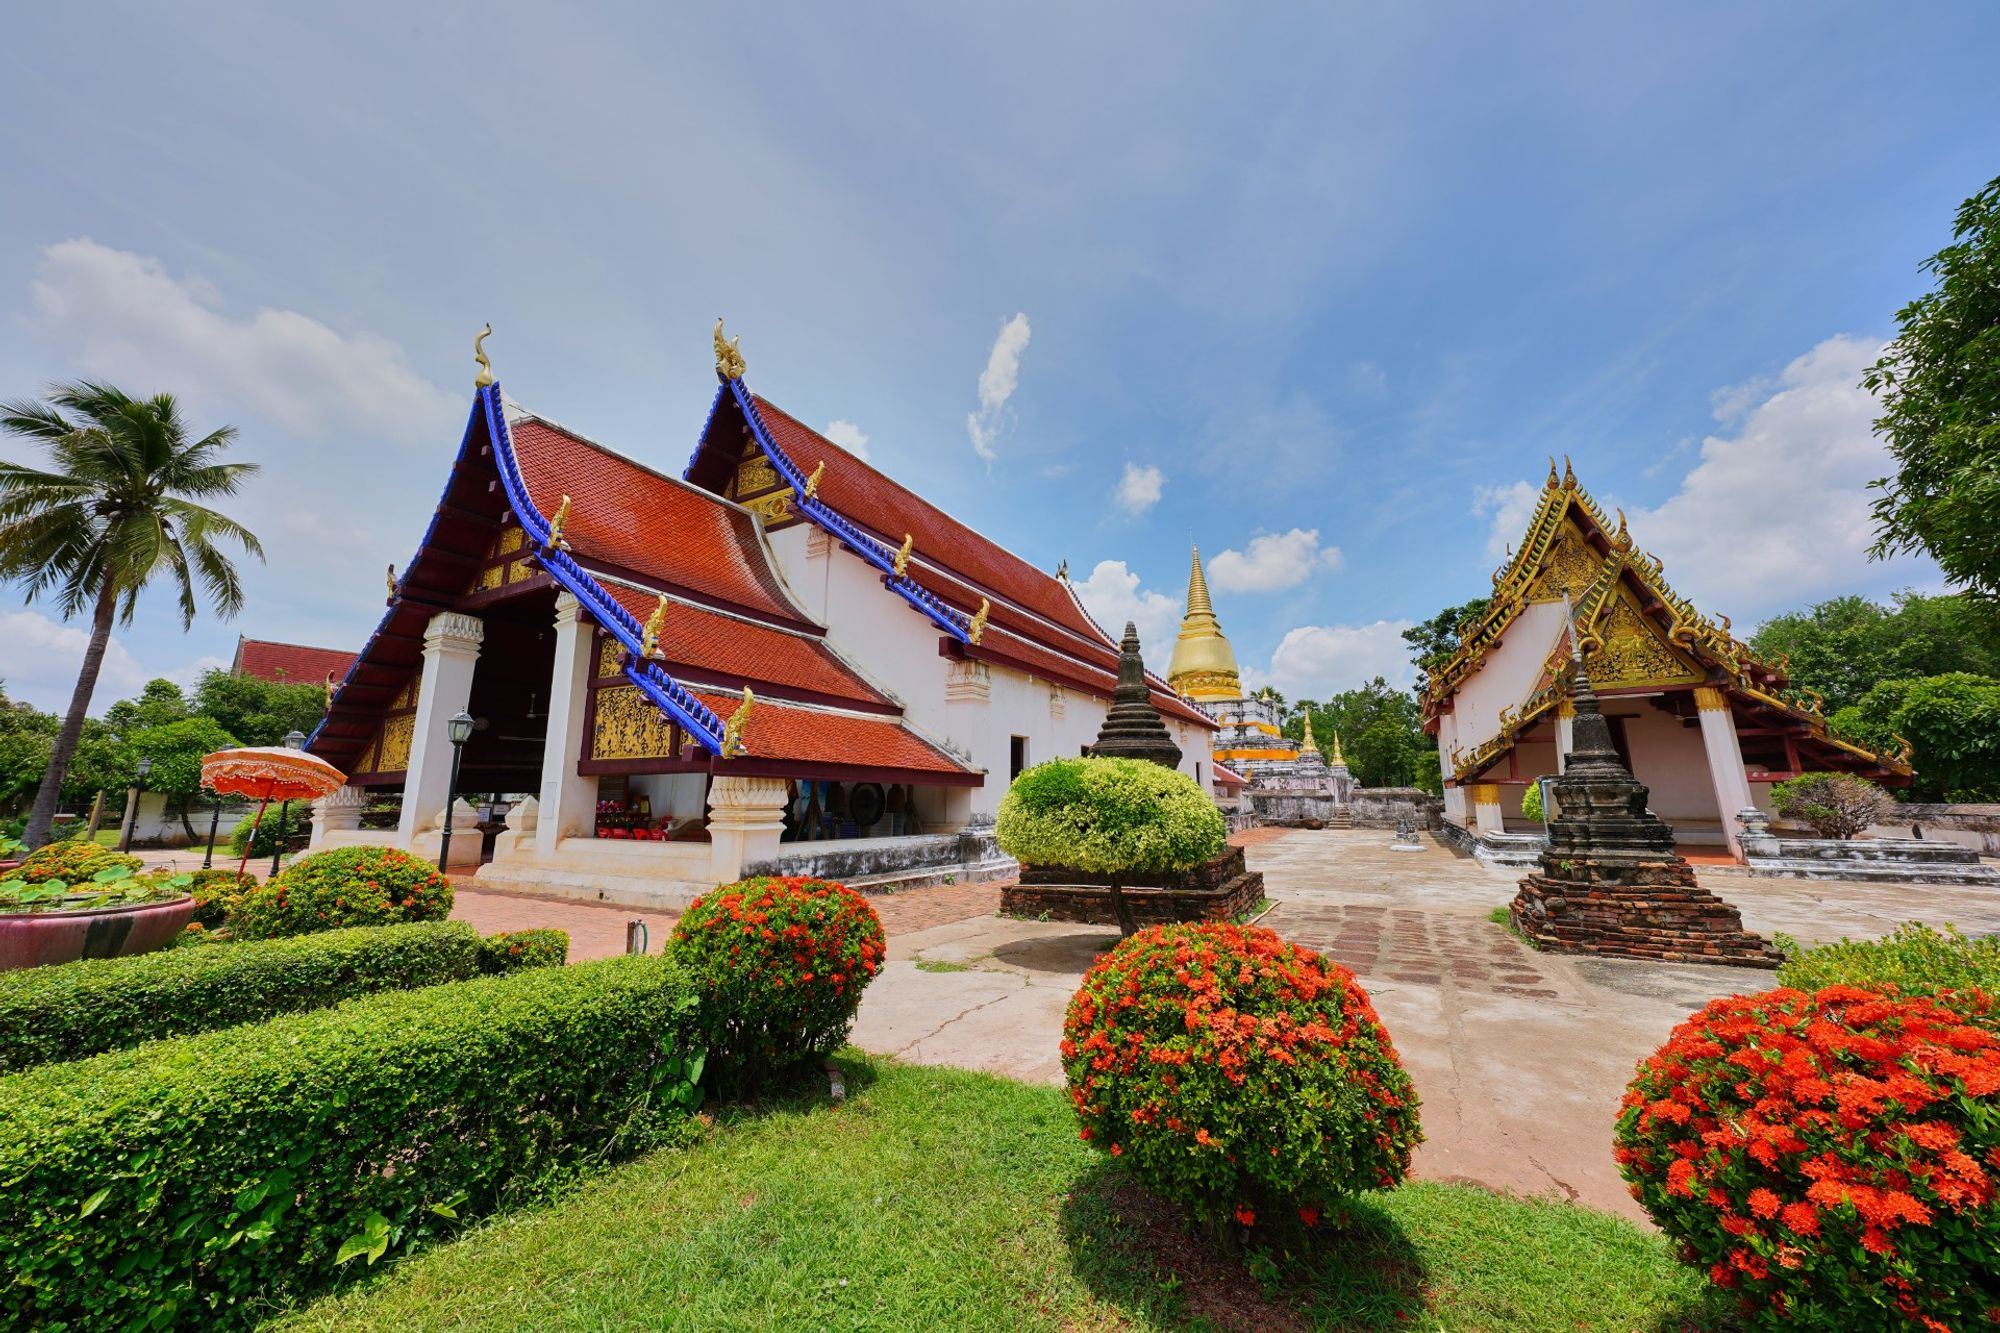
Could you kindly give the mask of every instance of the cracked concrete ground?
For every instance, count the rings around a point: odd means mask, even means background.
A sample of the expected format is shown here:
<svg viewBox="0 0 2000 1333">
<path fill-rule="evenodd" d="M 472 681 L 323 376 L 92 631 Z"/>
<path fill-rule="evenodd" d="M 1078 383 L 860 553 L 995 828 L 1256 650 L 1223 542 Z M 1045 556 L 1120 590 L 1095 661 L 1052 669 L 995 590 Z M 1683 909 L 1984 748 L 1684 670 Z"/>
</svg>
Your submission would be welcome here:
<svg viewBox="0 0 2000 1333">
<path fill-rule="evenodd" d="M 1415 1159 L 1418 1174 L 1524 1193 L 1553 1195 L 1638 1217 L 1611 1160 L 1611 1127 L 1620 1094 L 1636 1062 L 1664 1041 L 1674 1024 L 1714 997 L 1771 985 L 1768 973 L 1734 968 L 1571 958 L 1534 952 L 1486 917 L 1512 896 L 1515 878 L 1430 844 L 1422 854 L 1391 854 L 1386 833 L 1366 830 L 1291 831 L 1252 843 L 1247 852 L 1277 906 L 1261 923 L 1351 966 L 1370 992 L 1422 1095 L 1426 1141 Z M 979 916 L 892 937 L 886 969 L 867 992 L 853 1039 L 871 1052 L 1060 1083 L 1057 1043 L 1066 1002 L 1096 953 L 1116 938 L 1106 929 Z M 2000 897 L 1971 887 L 1848 884 L 1760 879 L 1704 871 L 1702 882 L 1741 908 L 1750 929 L 1813 941 L 1882 935 L 1903 919 L 1950 922 L 1972 933 L 2000 932 Z"/>
</svg>

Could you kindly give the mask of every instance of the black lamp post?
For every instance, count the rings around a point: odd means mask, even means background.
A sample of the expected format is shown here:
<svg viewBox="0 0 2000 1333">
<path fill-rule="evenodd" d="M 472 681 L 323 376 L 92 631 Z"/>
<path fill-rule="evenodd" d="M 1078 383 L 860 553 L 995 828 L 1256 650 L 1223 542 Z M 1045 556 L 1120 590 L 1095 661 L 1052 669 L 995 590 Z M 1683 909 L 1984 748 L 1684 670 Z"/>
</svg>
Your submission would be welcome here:
<svg viewBox="0 0 2000 1333">
<path fill-rule="evenodd" d="M 280 871 L 280 861 L 286 838 L 286 816 L 290 802 L 281 800 L 277 833 L 274 845 L 271 873 L 274 878 Z M 307 738 L 302 732 L 295 729 L 284 736 L 284 745 L 291 750 L 303 750 Z"/>
<path fill-rule="evenodd" d="M 212 861 L 218 834 L 220 812 L 223 804 L 222 795 L 219 791 L 212 791 L 214 802 L 207 846 L 202 867 L 205 870 L 212 868 Z M 233 746 L 224 746 L 224 750 L 238 748 Z"/>
<path fill-rule="evenodd" d="M 441 873 L 446 872 L 452 831 L 452 815 L 457 796 L 463 748 L 474 729 L 475 721 L 469 713 L 462 709 L 447 721 L 448 736 L 453 747 L 453 756 L 440 849 L 438 868 Z"/>
<path fill-rule="evenodd" d="M 121 832 L 119 852 L 129 853 L 132 836 L 137 813 L 138 797 L 153 766 L 150 756 L 142 756 L 137 761 L 135 767 L 138 780 L 128 791 L 128 808 Z"/>
</svg>

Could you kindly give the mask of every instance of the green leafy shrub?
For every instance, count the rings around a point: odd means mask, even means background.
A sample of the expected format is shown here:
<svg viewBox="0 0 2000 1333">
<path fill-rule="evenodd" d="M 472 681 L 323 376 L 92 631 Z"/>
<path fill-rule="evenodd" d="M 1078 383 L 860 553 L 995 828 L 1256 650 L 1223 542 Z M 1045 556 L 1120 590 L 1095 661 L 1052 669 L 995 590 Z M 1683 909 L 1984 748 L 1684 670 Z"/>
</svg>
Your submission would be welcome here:
<svg viewBox="0 0 2000 1333">
<path fill-rule="evenodd" d="M 553 928 L 535 928 L 492 935 L 480 940 L 479 969 L 484 974 L 495 975 L 527 968 L 564 966 L 567 960 L 570 939 L 566 931 Z"/>
<path fill-rule="evenodd" d="M 1816 771 L 1773 785 L 1771 792 L 1773 804 L 1780 815 L 1806 823 L 1820 838 L 1847 839 L 1861 833 L 1883 817 L 1893 803 L 1884 791 L 1866 778 L 1844 773 Z"/>
<path fill-rule="evenodd" d="M 140 858 L 84 841 L 64 841 L 50 843 L 29 854 L 10 876 L 34 884 L 49 880 L 60 880 L 72 884 L 89 880 L 100 871 L 122 868 L 138 873 L 144 866 Z"/>
<path fill-rule="evenodd" d="M 803 878 L 751 878 L 721 887 L 696 900 L 679 918 L 667 950 L 686 969 L 703 998 L 704 1045 L 717 1086 L 733 1093 L 756 1090 L 776 1074 L 806 1060 L 830 1054 L 844 1042 L 865 988 L 885 959 L 886 939 L 879 917 L 864 897 L 843 885 Z"/>
<path fill-rule="evenodd" d="M 446 919 L 454 900 L 450 883 L 432 864 L 388 846 L 335 848 L 303 857 L 263 884 L 242 895 L 226 923 L 232 934 L 245 939 L 270 938 L 352 926 Z"/>
<path fill-rule="evenodd" d="M 196 900 L 196 909 L 191 924 L 210 930 L 222 926 L 243 895 L 258 884 L 258 877 L 247 872 L 241 875 L 233 868 L 198 870 L 190 873 L 189 891 Z"/>
<path fill-rule="evenodd" d="M 2000 998 L 2000 937 L 1967 938 L 1948 924 L 1942 933 L 1920 922 L 1904 922 L 1889 936 L 1874 940 L 1840 942 L 1803 950 L 1789 936 L 1777 936 L 1778 947 L 1788 955 L 1776 976 L 1781 985 L 1809 992 L 1837 984 L 1878 991 L 1890 988 L 1901 995 L 1932 995 L 1976 989 Z"/>
<path fill-rule="evenodd" d="M 412 1250 L 472 1219 L 539 1195 L 582 1171 L 689 1135 L 700 1059 L 691 1057 L 696 999 L 683 973 L 667 959 L 632 957 L 375 995 L 332 1007 L 13 1074 L 0 1101 L 0 1235 L 0 1322 L 10 1327 L 202 1329 L 248 1327 L 277 1304 L 321 1290 L 391 1253 Z"/>
<path fill-rule="evenodd" d="M 1142 1185 L 1213 1223 L 1233 1218 L 1244 1225 L 1315 1225 L 1322 1210 L 1355 1191 L 1394 1186 L 1405 1177 L 1414 1145 L 1421 1141 L 1417 1095 L 1366 995 L 1350 971 L 1263 928 L 1211 922 L 1149 928 L 1120 943 L 1092 968 L 1069 1004 L 1060 1049 L 1071 1099 L 1082 1121 L 1081 1138 L 1122 1161 Z"/>
<path fill-rule="evenodd" d="M 1541 782 L 1532 782 L 1525 788 L 1520 806 L 1521 812 L 1524 818 L 1540 822 L 1546 816 Z"/>
<path fill-rule="evenodd" d="M 1134 875 L 1185 871 L 1220 854 L 1227 845 L 1227 823 L 1209 796 L 1189 776 L 1149 761 L 1107 758 L 1058 759 L 1028 769 L 1015 780 L 997 811 L 996 838 L 1003 849 L 1026 864 L 1069 867 L 1109 877 L 1111 899 L 1123 933 L 1130 936 L 1136 928 L 1121 888 Z"/>
<path fill-rule="evenodd" d="M 279 850 L 277 841 L 281 806 L 284 812 L 283 824 L 287 841 L 308 830 L 312 804 L 304 799 L 285 802 L 272 802 L 264 811 L 259 823 L 255 811 L 239 820 L 230 833 L 228 846 L 231 854 L 241 861 L 247 855 L 252 860 L 272 857 Z"/>
<path fill-rule="evenodd" d="M 0 974 L 0 1071 L 17 1070 L 52 1061 L 71 1060 L 152 1040 L 269 1019 L 280 1014 L 328 1006 L 358 995 L 439 984 L 477 975 L 482 943 L 471 925 L 451 922 L 343 930 L 290 939 L 248 942 L 226 948 L 172 949 L 126 958 L 89 960 Z"/>
<path fill-rule="evenodd" d="M 1745 1324 L 1754 1328 L 1968 1330 L 1987 1326 L 2000 1297 L 1993 1238 L 2000 1226 L 1994 1174 L 2000 1171 L 2000 1035 L 1956 1010 L 1960 1000 L 1991 1009 L 1984 997 L 1957 997 L 1952 1004 L 1834 985 L 1812 994 L 1789 988 L 1716 1000 L 1675 1029 L 1668 1043 L 1642 1063 L 1624 1098 L 1615 1132 L 1615 1157 L 1635 1197 L 1690 1264 L 1705 1269 L 1714 1285 L 1736 1292 Z"/>
</svg>

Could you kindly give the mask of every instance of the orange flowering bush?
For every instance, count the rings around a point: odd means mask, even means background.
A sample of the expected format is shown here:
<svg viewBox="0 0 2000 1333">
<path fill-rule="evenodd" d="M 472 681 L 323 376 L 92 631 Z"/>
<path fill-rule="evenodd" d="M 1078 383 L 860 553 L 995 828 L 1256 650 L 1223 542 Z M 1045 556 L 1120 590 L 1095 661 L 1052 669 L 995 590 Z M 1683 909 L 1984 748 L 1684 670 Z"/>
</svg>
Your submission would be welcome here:
<svg viewBox="0 0 2000 1333">
<path fill-rule="evenodd" d="M 246 890 L 230 909 L 226 924 L 234 937 L 246 939 L 276 938 L 346 927 L 440 920 L 449 917 L 453 901 L 451 882 L 430 863 L 390 847 L 352 847 L 327 850 L 303 857 L 266 882 Z"/>
<path fill-rule="evenodd" d="M 1232 1217 L 1246 1226 L 1296 1218 L 1310 1227 L 1340 1195 L 1399 1184 L 1420 1138 L 1417 1095 L 1364 991 L 1349 970 L 1265 929 L 1211 922 L 1147 928 L 1120 943 L 1091 969 L 1068 1007 L 1061 1050 L 1069 1091 L 1082 1122 L 1081 1137 L 1124 1163 L 1145 1186 L 1213 1223 Z"/>
<path fill-rule="evenodd" d="M 2000 1322 L 2000 1207 L 1995 1204 L 1995 1177 L 2000 1174 L 2000 1037 L 1991 1030 L 1995 1006 L 1978 992 L 1930 999 L 1832 985 L 1813 994 L 1790 988 L 1717 1000 L 1676 1028 L 1669 1042 L 1642 1064 L 1623 1101 L 1616 1132 L 1616 1158 L 1636 1197 L 1689 1262 L 1706 1268 L 1713 1283 L 1737 1291 L 1745 1319 L 1760 1327 L 1970 1329 Z"/>
<path fill-rule="evenodd" d="M 877 913 L 862 895 L 840 884 L 804 877 L 757 877 L 718 887 L 694 902 L 680 917 L 668 948 L 702 995 L 701 1018 L 710 1070 L 719 1086 L 731 1092 L 752 1091 L 772 1075 L 809 1058 L 826 1056 L 845 1042 L 864 988 L 879 970 L 886 952 L 886 937 Z"/>
</svg>

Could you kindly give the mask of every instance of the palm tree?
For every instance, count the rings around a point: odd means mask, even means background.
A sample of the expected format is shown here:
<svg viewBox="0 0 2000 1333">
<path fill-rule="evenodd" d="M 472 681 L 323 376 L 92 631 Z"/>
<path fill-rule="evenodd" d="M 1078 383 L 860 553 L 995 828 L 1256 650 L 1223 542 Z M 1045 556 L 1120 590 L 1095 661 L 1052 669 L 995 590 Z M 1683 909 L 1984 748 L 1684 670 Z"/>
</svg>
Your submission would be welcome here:
<svg viewBox="0 0 2000 1333">
<path fill-rule="evenodd" d="M 197 583 L 224 619 L 240 610 L 244 596 L 237 570 L 215 543 L 226 538 L 261 559 L 262 546 L 247 528 L 195 501 L 233 494 L 257 465 L 217 461 L 237 433 L 226 425 L 193 442 L 171 394 L 138 400 L 107 384 L 82 382 L 52 386 L 44 400 L 0 404 L 0 430 L 42 444 L 53 462 L 51 471 L 0 461 L 0 579 L 25 583 L 28 602 L 47 592 L 66 619 L 89 610 L 93 625 L 76 686 L 23 837 L 31 848 L 48 842 L 62 786 L 86 717 L 115 619 L 130 624 L 140 593 L 156 575 L 169 574 L 177 587 L 184 628 L 191 627 L 198 608 Z"/>
</svg>

